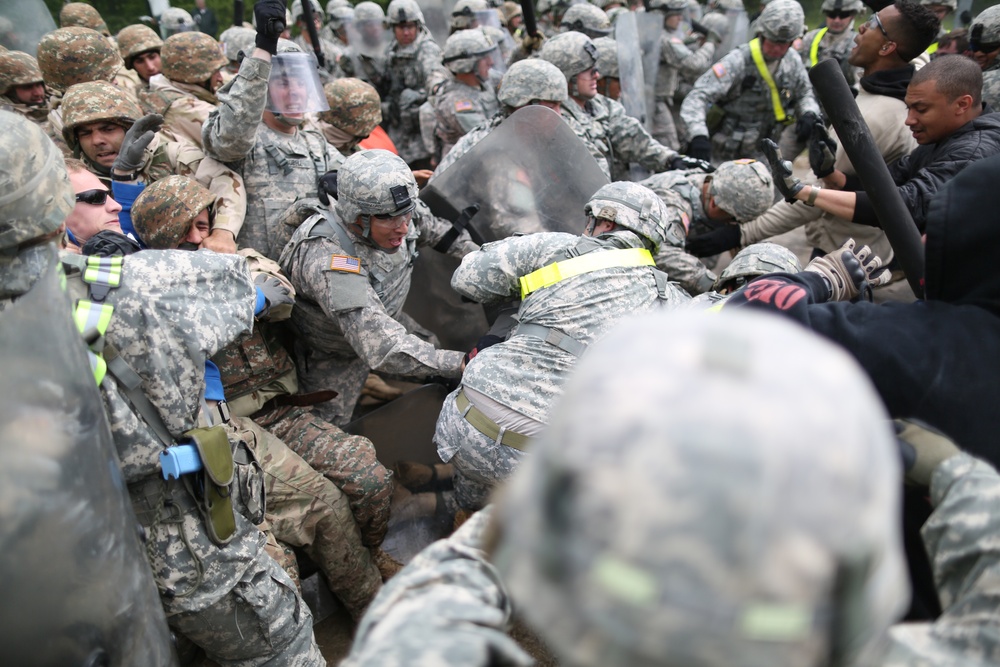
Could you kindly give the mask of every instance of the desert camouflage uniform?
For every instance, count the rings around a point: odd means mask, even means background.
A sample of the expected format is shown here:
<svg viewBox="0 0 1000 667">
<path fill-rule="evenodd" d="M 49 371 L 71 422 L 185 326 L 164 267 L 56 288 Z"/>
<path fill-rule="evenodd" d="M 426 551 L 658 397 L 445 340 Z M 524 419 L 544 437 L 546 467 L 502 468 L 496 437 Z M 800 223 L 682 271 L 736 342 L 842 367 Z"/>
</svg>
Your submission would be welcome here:
<svg viewBox="0 0 1000 667">
<path fill-rule="evenodd" d="M 657 74 L 655 89 L 655 97 L 656 103 L 653 121 L 653 137 L 663 144 L 675 150 L 680 148 L 678 133 L 674 121 L 673 112 L 674 97 L 681 76 L 693 78 L 699 76 L 712 64 L 715 51 L 715 44 L 708 40 L 696 50 L 691 50 L 679 36 L 663 33 L 660 39 L 660 62 Z"/>
<path fill-rule="evenodd" d="M 838 34 L 827 31 L 820 40 L 817 55 L 817 63 L 829 59 L 834 59 L 838 61 L 849 85 L 856 88 L 862 72 L 861 68 L 850 65 L 847 61 L 850 52 L 855 46 L 854 39 L 857 34 L 851 23 L 843 32 Z M 799 53 L 807 70 L 812 69 L 811 54 L 812 44 L 823 27 L 806 33 L 801 42 Z"/>
<path fill-rule="evenodd" d="M 312 616 L 285 573 L 263 551 L 264 535 L 240 514 L 236 513 L 236 535 L 222 548 L 209 539 L 204 522 L 183 484 L 163 481 L 158 457 L 164 446 L 114 382 L 107 380 L 101 386 L 128 490 L 140 520 L 146 527 L 147 552 L 170 626 L 207 650 L 209 657 L 223 665 L 257 665 L 266 655 L 293 665 L 318 665 L 324 663 L 311 633 Z M 176 251 L 148 251 L 125 258 L 121 286 L 111 290 L 105 301 L 115 309 L 106 337 L 143 381 L 143 390 L 174 439 L 195 426 L 204 389 L 205 358 L 252 328 L 254 291 L 244 260 L 236 256 Z M 77 298 L 87 297 L 83 282 L 69 282 Z"/>
<path fill-rule="evenodd" d="M 416 377 L 440 376 L 454 378 L 461 374 L 462 352 L 438 349 L 428 340 L 434 337 L 402 311 L 409 290 L 413 263 L 417 256 L 417 246 L 434 245 L 452 228 L 450 224 L 433 216 L 424 203 L 417 200 L 405 242 L 394 254 L 376 248 L 371 242 L 343 228 L 354 249 L 345 248 L 335 232 L 329 237 L 313 233 L 313 229 L 326 219 L 320 210 L 296 230 L 279 260 L 283 270 L 296 288 L 299 299 L 291 317 L 299 335 L 296 351 L 300 386 L 307 392 L 331 389 L 340 392 L 336 398 L 313 408 L 331 423 L 340 425 L 348 423 L 369 370 Z M 331 269 L 332 257 L 358 257 L 363 274 Z M 477 247 L 464 232 L 447 251 L 458 258 Z M 342 225 L 336 213 L 327 211 L 331 225 Z"/>
<path fill-rule="evenodd" d="M 750 54 L 750 46 L 743 44 L 726 55 L 699 78 L 681 106 L 681 115 L 690 136 L 710 136 L 712 143 L 712 158 L 717 162 L 761 155 L 757 144 L 762 137 L 778 141 L 785 124 L 776 122 L 769 88 L 759 74 Z M 821 113 L 802 61 L 797 52 L 790 49 L 778 62 L 772 76 L 781 95 L 783 106 L 788 117 L 793 120 L 810 111 L 819 117 Z M 719 105 L 725 114 L 711 135 L 706 123 L 706 114 L 713 104 Z"/>
<path fill-rule="evenodd" d="M 431 99 L 435 109 L 436 121 L 435 133 L 441 144 L 441 156 L 447 155 L 462 137 L 494 116 L 499 109 L 499 103 L 494 90 L 485 84 L 480 84 L 478 88 L 473 88 L 459 81 L 453 77 L 449 77 L 434 93 Z"/>
<path fill-rule="evenodd" d="M 208 117 L 218 104 L 216 96 L 201 86 L 172 81 L 159 73 L 150 79 L 148 89 L 139 92 L 138 98 L 145 113 L 157 113 L 164 116 L 163 131 L 176 140 L 184 139 L 202 148 L 201 130 Z"/>
<path fill-rule="evenodd" d="M 429 91 L 446 78 L 448 73 L 441 64 L 442 50 L 422 26 L 413 44 L 402 47 L 393 39 L 386 51 L 383 74 L 379 83 L 379 89 L 383 102 L 383 117 L 388 123 L 387 131 L 402 158 L 409 164 L 431 157 L 420 136 L 419 107 L 427 99 Z"/>
<path fill-rule="evenodd" d="M 344 157 L 316 131 L 302 126 L 291 136 L 276 132 L 261 122 L 271 64 L 248 56 L 244 60 L 237 76 L 217 92 L 219 106 L 211 115 L 203 127 L 202 137 L 206 154 L 228 164 L 243 177 L 247 196 L 246 218 L 237 238 L 239 246 L 252 248 L 272 259 L 276 259 L 294 230 L 282 221 L 282 214 L 297 200 L 317 196 L 319 178 L 329 171 L 337 170 Z"/>
</svg>

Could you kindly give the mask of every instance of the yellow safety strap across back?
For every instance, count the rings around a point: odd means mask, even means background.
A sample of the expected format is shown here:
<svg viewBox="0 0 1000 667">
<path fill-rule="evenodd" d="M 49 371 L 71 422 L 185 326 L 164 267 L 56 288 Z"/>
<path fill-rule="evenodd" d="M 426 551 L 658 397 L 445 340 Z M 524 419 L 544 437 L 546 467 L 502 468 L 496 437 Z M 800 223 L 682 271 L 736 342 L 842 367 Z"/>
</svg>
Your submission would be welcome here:
<svg viewBox="0 0 1000 667">
<path fill-rule="evenodd" d="M 783 123 L 787 121 L 787 116 L 781 102 L 780 93 L 764 59 L 761 49 L 760 38 L 756 38 L 749 43 L 752 57 L 758 71 L 770 90 L 770 94 L 775 117 L 776 120 Z"/>
<path fill-rule="evenodd" d="M 939 42 L 935 42 L 929 46 L 926 50 L 926 52 L 930 55 L 932 55 L 938 50 L 939 46 Z"/>
<path fill-rule="evenodd" d="M 589 253 L 547 265 L 525 276 L 519 278 L 522 299 L 534 291 L 553 285 L 567 278 L 602 269 L 617 267 L 656 266 L 651 253 L 643 248 L 628 248 Z"/>
<path fill-rule="evenodd" d="M 78 329 L 87 341 L 89 346 L 88 355 L 92 371 L 99 386 L 107 373 L 107 364 L 102 355 L 104 337 L 114 312 L 114 306 L 102 302 L 110 290 L 120 286 L 123 257 L 105 257 L 88 256 L 85 265 L 82 269 L 82 278 L 89 288 L 91 300 L 78 300 L 74 313 L 74 318 Z"/>
<path fill-rule="evenodd" d="M 816 66 L 818 62 L 818 54 L 820 43 L 822 39 L 828 31 L 829 27 L 825 27 L 818 31 L 818 32 L 811 44 L 809 53 L 811 66 Z"/>
</svg>

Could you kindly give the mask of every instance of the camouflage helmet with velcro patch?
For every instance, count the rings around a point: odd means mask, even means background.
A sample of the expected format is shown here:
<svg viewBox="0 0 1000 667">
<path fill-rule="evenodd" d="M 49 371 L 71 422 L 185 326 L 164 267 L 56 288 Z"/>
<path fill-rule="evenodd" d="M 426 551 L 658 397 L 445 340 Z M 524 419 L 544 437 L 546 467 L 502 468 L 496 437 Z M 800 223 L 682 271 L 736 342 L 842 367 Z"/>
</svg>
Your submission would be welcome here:
<svg viewBox="0 0 1000 667">
<path fill-rule="evenodd" d="M 588 229 L 592 229 L 596 220 L 606 220 L 635 233 L 649 242 L 652 252 L 656 253 L 666 237 L 666 230 L 671 221 L 670 212 L 659 197 L 650 189 L 637 183 L 620 181 L 607 184 L 598 189 L 584 207 L 585 214 L 594 220 L 589 223 Z"/>
<path fill-rule="evenodd" d="M 388 26 L 394 26 L 403 23 L 413 22 L 417 23 L 421 26 L 425 26 L 425 21 L 424 16 L 419 6 L 415 0 L 391 0 L 386 11 L 386 16 L 385 20 Z"/>
<path fill-rule="evenodd" d="M 162 74 L 168 79 L 178 82 L 192 84 L 201 84 L 209 80 L 218 70 L 227 65 L 229 61 L 223 53 L 220 44 L 210 35 L 200 32 L 184 32 L 170 36 L 165 42 L 161 50 L 161 62 Z"/>
<path fill-rule="evenodd" d="M 14 250 L 20 244 L 42 237 L 58 230 L 74 207 L 74 191 L 67 174 L 62 153 L 37 124 L 14 112 L 0 110 L 0 162 L 5 166 L 0 171 L 0 251 Z"/>
<path fill-rule="evenodd" d="M 63 138 L 74 151 L 80 147 L 76 135 L 76 129 L 85 124 L 99 122 L 110 122 L 123 126 L 126 130 L 144 115 L 142 111 L 129 95 L 110 83 L 102 81 L 75 84 L 67 90 L 63 98 L 61 109 L 64 126 L 62 130 Z"/>
<path fill-rule="evenodd" d="M 683 13 L 689 6 L 687 0 L 650 0 L 649 5 L 649 9 L 653 11 L 659 11 L 667 15 Z"/>
<path fill-rule="evenodd" d="M 774 42 L 789 43 L 801 36 L 805 19 L 802 7 L 796 0 L 774 0 L 767 5 L 756 21 L 757 31 L 766 39 Z"/>
<path fill-rule="evenodd" d="M 799 273 L 803 268 L 794 252 L 776 243 L 763 242 L 751 245 L 740 251 L 718 277 L 713 287 L 716 292 L 725 287 L 736 288 L 740 287 L 754 278 L 771 273 Z"/>
<path fill-rule="evenodd" d="M 163 45 L 163 41 L 153 29 L 143 24 L 135 24 L 124 27 L 118 34 L 116 38 L 120 54 L 127 68 L 132 68 L 133 60 L 140 54 L 152 51 L 159 52 Z"/>
<path fill-rule="evenodd" d="M 970 43 L 974 43 L 978 47 L 982 45 L 991 45 L 1000 44 L 1000 5 L 994 5 L 982 11 L 973 21 L 969 31 Z"/>
<path fill-rule="evenodd" d="M 89 28 L 98 32 L 105 36 L 110 36 L 110 32 L 106 23 L 97 9 L 89 4 L 80 2 L 72 2 L 63 6 L 59 14 L 60 27 L 71 27 L 76 26 Z"/>
<path fill-rule="evenodd" d="M 219 41 L 223 48 L 224 53 L 227 59 L 232 62 L 238 61 L 239 52 L 242 51 L 245 56 L 249 56 L 253 51 L 255 45 L 256 33 L 255 29 L 236 26 L 233 26 L 224 31 L 220 36 Z"/>
<path fill-rule="evenodd" d="M 331 8 L 333 10 L 328 9 L 327 13 L 328 19 L 327 25 L 334 31 L 338 30 L 346 24 L 354 21 L 354 8 L 350 6 L 340 6 Z"/>
<path fill-rule="evenodd" d="M 376 3 L 369 0 L 365 0 L 356 5 L 354 9 L 354 18 L 356 22 L 385 20 L 385 13 L 381 6 Z"/>
<path fill-rule="evenodd" d="M 7 51 L 0 54 L 0 95 L 7 95 L 12 87 L 43 82 L 43 76 L 35 58 L 29 54 L 18 51 Z"/>
<path fill-rule="evenodd" d="M 304 20 L 303 4 L 302 0 L 294 0 L 290 7 L 293 23 L 296 23 L 300 20 Z M 309 0 L 315 16 L 319 17 L 321 23 L 326 18 L 318 0 Z"/>
<path fill-rule="evenodd" d="M 551 63 L 558 67 L 568 81 L 579 74 L 594 67 L 597 62 L 598 52 L 591 39 L 580 32 L 570 31 L 571 32 L 560 33 L 545 41 L 539 54 L 542 59 Z"/>
<path fill-rule="evenodd" d="M 474 70 L 479 59 L 488 54 L 496 48 L 496 44 L 481 30 L 477 29 L 458 30 L 449 36 L 444 46 L 442 54 L 442 64 L 453 73 L 468 73 Z"/>
<path fill-rule="evenodd" d="M 498 90 L 498 99 L 502 104 L 515 109 L 525 106 L 535 101 L 542 101 L 564 103 L 568 96 L 566 78 L 558 67 L 547 61 L 539 59 L 525 59 L 513 63 L 504 75 Z"/>
<path fill-rule="evenodd" d="M 618 52 L 617 41 L 612 37 L 602 37 L 592 40 L 598 51 L 598 59 L 597 66 L 602 78 L 619 78 L 620 74 L 618 62 Z"/>
<path fill-rule="evenodd" d="M 197 25 L 189 12 L 181 8 L 175 7 L 168 7 L 158 18 L 161 35 L 163 39 L 167 39 L 172 35 L 184 32 L 193 32 L 198 30 Z"/>
<path fill-rule="evenodd" d="M 593 39 L 609 35 L 612 30 L 611 21 L 603 10 L 591 4 L 585 3 L 579 3 L 569 7 L 563 17 L 559 28 L 560 32 L 576 31 L 584 34 Z"/>
<path fill-rule="evenodd" d="M 368 83 L 356 78 L 339 78 L 325 85 L 324 92 L 330 109 L 318 114 L 320 119 L 355 137 L 362 138 L 367 137 L 382 120 L 380 96 L 374 87 Z"/>
<path fill-rule="evenodd" d="M 458 0 L 455 4 L 451 12 L 449 22 L 450 30 L 454 32 L 460 30 L 469 29 L 477 25 L 477 12 L 485 12 L 490 8 L 485 0 Z"/>
<path fill-rule="evenodd" d="M 336 212 L 344 224 L 352 224 L 360 217 L 364 236 L 369 237 L 371 216 L 378 215 L 398 216 L 413 210 L 418 194 L 416 182 L 408 165 L 397 155 L 383 149 L 362 150 L 348 157 L 340 167 L 338 173 Z"/>
<path fill-rule="evenodd" d="M 717 206 L 734 217 L 738 222 L 748 222 L 763 214 L 773 204 L 774 192 L 773 178 L 770 170 L 765 163 L 747 158 L 724 162 L 710 176 L 709 194 L 714 197 Z"/>
<path fill-rule="evenodd" d="M 92 81 L 112 81 L 124 65 L 121 57 L 116 49 L 99 33 L 91 29 L 82 27 L 58 28 L 42 36 L 39 42 L 37 53 L 37 60 L 46 84 L 60 92 L 75 84 Z"/>
<path fill-rule="evenodd" d="M 185 176 L 171 175 L 147 185 L 140 195 L 134 201 L 131 212 L 134 227 L 141 240 L 148 248 L 162 250 L 175 249 L 183 242 L 191 228 L 192 223 L 199 213 L 215 203 L 217 197 L 196 181 Z"/>
<path fill-rule="evenodd" d="M 821 12 L 832 12 L 837 11 L 841 12 L 860 13 L 864 7 L 861 0 L 823 0 L 821 7 Z"/>
<path fill-rule="evenodd" d="M 947 8 L 953 12 L 957 10 L 957 0 L 920 0 L 920 4 L 926 7 L 933 6 L 942 6 Z"/>
</svg>

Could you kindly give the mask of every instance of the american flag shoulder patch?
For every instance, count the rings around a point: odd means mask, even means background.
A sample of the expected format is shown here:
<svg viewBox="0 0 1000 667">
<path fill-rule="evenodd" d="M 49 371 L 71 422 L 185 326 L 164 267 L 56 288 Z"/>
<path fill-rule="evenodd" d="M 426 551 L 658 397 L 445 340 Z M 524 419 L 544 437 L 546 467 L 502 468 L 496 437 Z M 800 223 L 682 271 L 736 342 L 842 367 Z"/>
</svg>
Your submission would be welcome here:
<svg viewBox="0 0 1000 667">
<path fill-rule="evenodd" d="M 353 256 L 333 254 L 331 258 L 330 266 L 330 270 L 354 273 L 360 273 L 361 267 L 359 258 Z"/>
<path fill-rule="evenodd" d="M 720 79 L 725 76 L 726 72 L 725 66 L 721 63 L 717 63 L 712 66 L 712 70 L 716 76 Z"/>
<path fill-rule="evenodd" d="M 472 102 L 468 100 L 455 101 L 455 112 L 464 112 L 471 111 L 475 108 Z"/>
</svg>

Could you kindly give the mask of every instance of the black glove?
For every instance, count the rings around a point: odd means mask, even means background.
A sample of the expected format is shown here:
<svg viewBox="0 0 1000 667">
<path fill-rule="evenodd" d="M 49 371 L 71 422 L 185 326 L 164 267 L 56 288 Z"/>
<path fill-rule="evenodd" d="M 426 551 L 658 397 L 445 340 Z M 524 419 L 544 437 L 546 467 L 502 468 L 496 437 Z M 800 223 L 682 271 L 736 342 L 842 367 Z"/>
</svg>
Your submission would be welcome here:
<svg viewBox="0 0 1000 667">
<path fill-rule="evenodd" d="M 795 195 L 804 187 L 800 181 L 792 175 L 792 167 L 791 163 L 783 159 L 776 143 L 769 139 L 761 139 L 759 146 L 765 157 L 771 169 L 775 186 L 788 204 L 796 201 Z"/>
<path fill-rule="evenodd" d="M 120 256 L 125 256 L 141 251 L 140 246 L 131 239 L 119 232 L 108 230 L 103 230 L 91 236 L 81 248 L 81 255 L 91 255 L 103 257 Z"/>
<path fill-rule="evenodd" d="M 258 0 L 254 6 L 254 15 L 257 33 L 254 45 L 276 56 L 279 36 L 285 29 L 285 3 L 281 0 Z"/>
<path fill-rule="evenodd" d="M 821 122 L 820 118 L 813 112 L 806 112 L 796 121 L 795 130 L 797 142 L 800 144 L 807 142 L 812 134 L 813 126 Z"/>
<path fill-rule="evenodd" d="M 709 257 L 738 247 L 741 242 L 741 235 L 739 226 L 734 224 L 727 224 L 719 228 L 707 233 L 688 238 L 685 243 L 685 248 L 688 253 L 698 257 Z"/>
<path fill-rule="evenodd" d="M 833 173 L 837 144 L 828 134 L 823 124 L 816 124 L 813 128 L 809 144 L 808 153 L 810 165 L 815 175 L 819 178 L 823 178 Z"/>
<path fill-rule="evenodd" d="M 722 40 L 722 36 L 716 31 L 696 21 L 692 20 L 691 23 L 691 33 L 699 34 L 705 37 L 707 41 L 712 42 L 718 45 Z"/>
<path fill-rule="evenodd" d="M 487 333 L 480 338 L 472 349 L 465 356 L 465 363 L 476 357 L 478 353 L 492 346 L 504 341 L 504 339 L 499 336 Z"/>
<path fill-rule="evenodd" d="M 256 318 L 263 318 L 267 316 L 273 308 L 283 305 L 292 305 L 295 301 L 290 292 L 287 286 L 282 283 L 278 278 L 264 274 L 258 274 L 254 281 L 255 286 L 263 295 L 265 299 L 265 304 L 261 312 L 256 314 Z"/>
<path fill-rule="evenodd" d="M 330 171 L 321 176 L 318 182 L 318 199 L 328 208 L 331 204 L 331 200 L 337 200 L 338 176 L 338 171 Z"/>
<path fill-rule="evenodd" d="M 149 114 L 137 120 L 125 134 L 117 156 L 112 165 L 112 179 L 116 181 L 116 172 L 126 172 L 129 176 L 138 171 L 145 161 L 145 151 L 163 124 L 163 116 L 156 114 Z"/>
<path fill-rule="evenodd" d="M 671 159 L 668 169 L 673 170 L 698 169 L 705 173 L 712 173 L 716 168 L 708 161 L 684 155 L 679 155 Z"/>
<path fill-rule="evenodd" d="M 710 30 L 705 26 L 697 21 L 692 20 L 690 21 L 691 31 L 694 33 L 700 34 L 704 36 L 707 36 Z"/>
<path fill-rule="evenodd" d="M 700 135 L 692 138 L 687 151 L 687 155 L 693 158 L 710 162 L 711 160 L 711 142 L 707 136 Z"/>
</svg>

